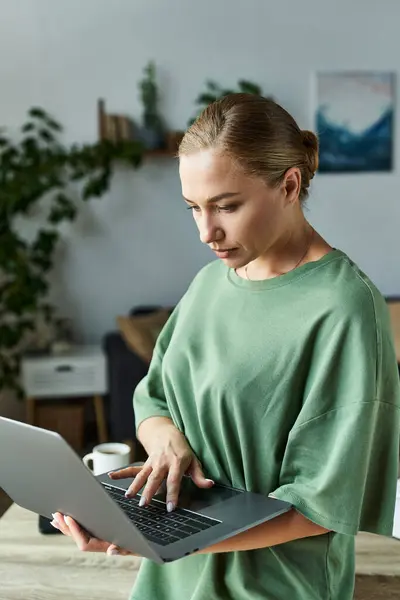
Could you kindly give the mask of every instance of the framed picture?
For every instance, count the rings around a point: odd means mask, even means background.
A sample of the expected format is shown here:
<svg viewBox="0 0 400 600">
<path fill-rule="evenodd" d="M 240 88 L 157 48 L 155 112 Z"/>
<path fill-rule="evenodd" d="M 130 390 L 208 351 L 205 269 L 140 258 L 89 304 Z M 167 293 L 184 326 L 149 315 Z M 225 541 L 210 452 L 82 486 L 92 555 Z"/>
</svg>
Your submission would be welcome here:
<svg viewBox="0 0 400 600">
<path fill-rule="evenodd" d="M 316 79 L 317 110 L 315 127 L 320 141 L 320 158 L 319 173 L 385 172 L 393 170 L 394 139 L 395 73 L 383 72 L 341 72 L 339 73 L 318 73 Z"/>
</svg>

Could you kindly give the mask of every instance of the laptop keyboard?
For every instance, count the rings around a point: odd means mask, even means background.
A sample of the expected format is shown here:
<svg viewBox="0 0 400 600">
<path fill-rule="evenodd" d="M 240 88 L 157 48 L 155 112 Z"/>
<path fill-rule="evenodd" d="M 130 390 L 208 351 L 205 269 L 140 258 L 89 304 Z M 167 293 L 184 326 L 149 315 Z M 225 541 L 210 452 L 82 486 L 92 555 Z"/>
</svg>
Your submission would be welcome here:
<svg viewBox="0 0 400 600">
<path fill-rule="evenodd" d="M 108 493 L 126 514 L 129 518 L 148 540 L 163 546 L 179 541 L 199 532 L 204 531 L 220 523 L 221 522 L 208 517 L 179 508 L 170 513 L 166 512 L 166 503 L 155 499 L 148 505 L 144 507 L 139 507 L 139 499 L 137 496 L 127 499 L 123 490 L 103 484 Z"/>
</svg>

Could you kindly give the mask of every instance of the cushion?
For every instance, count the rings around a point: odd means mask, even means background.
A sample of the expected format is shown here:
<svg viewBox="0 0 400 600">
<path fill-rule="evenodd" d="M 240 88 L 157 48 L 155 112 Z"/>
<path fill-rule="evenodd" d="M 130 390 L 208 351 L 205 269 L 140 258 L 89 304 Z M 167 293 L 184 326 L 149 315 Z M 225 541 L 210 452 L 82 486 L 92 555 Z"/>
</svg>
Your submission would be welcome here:
<svg viewBox="0 0 400 600">
<path fill-rule="evenodd" d="M 149 364 L 152 357 L 154 348 L 157 338 L 170 315 L 169 309 L 160 309 L 150 314 L 133 316 L 117 316 L 117 323 L 119 330 L 124 340 L 130 349 L 134 352 L 144 361 Z"/>
</svg>

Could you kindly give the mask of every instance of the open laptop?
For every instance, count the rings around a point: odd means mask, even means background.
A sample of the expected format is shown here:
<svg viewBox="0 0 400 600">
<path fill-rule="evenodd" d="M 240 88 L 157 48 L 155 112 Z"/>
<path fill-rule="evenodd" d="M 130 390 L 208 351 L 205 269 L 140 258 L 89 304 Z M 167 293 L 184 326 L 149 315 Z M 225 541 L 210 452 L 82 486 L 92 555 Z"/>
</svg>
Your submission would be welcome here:
<svg viewBox="0 0 400 600">
<path fill-rule="evenodd" d="M 171 513 L 166 512 L 165 489 L 155 496 L 148 507 L 139 507 L 140 492 L 134 498 L 126 499 L 124 493 L 134 479 L 130 478 L 113 481 L 105 474 L 95 476 L 86 468 L 77 454 L 59 434 L 0 416 L 0 486 L 18 505 L 49 518 L 56 512 L 71 516 L 90 534 L 161 564 L 178 559 L 223 540 L 284 513 L 291 508 L 291 504 L 269 497 L 216 484 L 212 489 L 198 489 L 188 476 L 183 478 L 177 509 Z"/>
</svg>

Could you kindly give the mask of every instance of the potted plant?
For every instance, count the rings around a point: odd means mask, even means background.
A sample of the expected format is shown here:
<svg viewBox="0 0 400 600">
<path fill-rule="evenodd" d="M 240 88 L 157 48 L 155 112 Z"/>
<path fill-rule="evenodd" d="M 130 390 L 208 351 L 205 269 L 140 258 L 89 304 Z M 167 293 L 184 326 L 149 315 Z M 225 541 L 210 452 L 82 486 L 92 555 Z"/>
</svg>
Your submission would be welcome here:
<svg viewBox="0 0 400 600">
<path fill-rule="evenodd" d="M 53 264 L 55 249 L 60 236 L 61 222 L 74 220 L 80 205 L 71 194 L 71 183 L 81 182 L 81 200 L 86 201 L 103 195 L 109 187 L 115 161 L 123 161 L 135 167 L 140 166 L 144 147 L 138 142 L 119 142 L 101 141 L 96 144 L 64 146 L 58 139 L 63 127 L 39 107 L 29 110 L 27 122 L 22 127 L 19 141 L 14 141 L 3 132 L 0 136 L 0 390 L 13 389 L 21 393 L 19 378 L 20 357 L 43 324 L 58 326 L 62 323 L 48 297 L 49 285 L 48 276 Z M 28 217 L 39 208 L 46 213 L 45 224 L 37 226 L 33 236 L 28 240 L 21 235 L 17 220 L 22 216 Z"/>
<path fill-rule="evenodd" d="M 158 87 L 156 81 L 156 67 L 154 62 L 150 61 L 144 69 L 144 76 L 139 85 L 142 103 L 144 108 L 143 113 L 143 124 L 139 131 L 139 138 L 148 149 L 158 149 L 163 147 L 165 142 L 165 131 L 162 119 L 159 113 L 158 107 L 159 97 Z"/>
<path fill-rule="evenodd" d="M 195 102 L 198 107 L 196 115 L 188 121 L 188 127 L 194 122 L 199 114 L 211 103 L 227 95 L 234 93 L 247 93 L 251 94 L 262 95 L 262 91 L 260 86 L 246 80 L 242 79 L 238 81 L 238 90 L 224 88 L 211 79 L 206 82 L 206 91 L 199 94 Z"/>
</svg>

